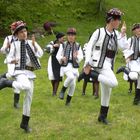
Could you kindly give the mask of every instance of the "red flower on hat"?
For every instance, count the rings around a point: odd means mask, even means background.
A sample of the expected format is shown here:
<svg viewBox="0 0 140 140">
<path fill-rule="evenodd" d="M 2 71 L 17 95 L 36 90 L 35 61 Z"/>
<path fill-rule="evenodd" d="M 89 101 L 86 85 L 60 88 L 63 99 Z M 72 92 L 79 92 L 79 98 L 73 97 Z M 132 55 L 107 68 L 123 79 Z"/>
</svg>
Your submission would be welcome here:
<svg viewBox="0 0 140 140">
<path fill-rule="evenodd" d="M 17 22 L 13 22 L 10 26 L 11 30 L 15 31 L 16 30 L 20 27 L 22 26 L 26 26 L 26 23 L 22 21 L 15 21 Z"/>
</svg>

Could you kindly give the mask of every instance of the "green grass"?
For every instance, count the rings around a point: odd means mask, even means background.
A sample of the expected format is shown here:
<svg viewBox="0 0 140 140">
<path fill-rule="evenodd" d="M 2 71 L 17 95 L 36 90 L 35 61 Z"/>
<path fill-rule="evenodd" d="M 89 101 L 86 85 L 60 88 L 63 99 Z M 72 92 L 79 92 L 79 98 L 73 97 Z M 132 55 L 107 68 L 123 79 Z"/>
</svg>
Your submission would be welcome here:
<svg viewBox="0 0 140 140">
<path fill-rule="evenodd" d="M 46 67 L 49 55 L 45 53 L 41 60 L 42 70 L 36 71 L 37 77 L 35 83 L 35 87 L 33 101 L 32 105 L 30 125 L 34 131 L 30 134 L 25 134 L 19 127 L 21 119 L 22 111 L 22 105 L 24 97 L 24 92 L 21 93 L 20 104 L 21 106 L 19 110 L 15 110 L 13 107 L 13 91 L 10 89 L 5 89 L 0 92 L 0 140 L 81 140 L 140 140 L 139 132 L 140 132 L 140 106 L 133 106 L 132 104 L 134 96 L 134 90 L 132 95 L 128 95 L 127 91 L 129 86 L 127 82 L 122 79 L 122 74 L 116 76 L 119 82 L 119 86 L 113 89 L 110 104 L 110 108 L 108 118 L 111 124 L 107 126 L 101 124 L 97 122 L 97 119 L 100 107 L 100 99 L 96 100 L 94 98 L 92 95 L 92 88 L 91 84 L 89 84 L 86 92 L 86 96 L 81 96 L 82 88 L 82 82 L 78 83 L 77 84 L 74 96 L 70 107 L 65 107 L 65 101 L 58 100 L 58 97 L 51 97 L 52 89 L 50 81 L 48 79 Z M 76 27 L 78 31 L 78 35 L 77 40 L 83 45 L 87 41 L 89 36 L 97 27 L 104 26 L 104 18 L 100 15 L 81 20 L 81 21 L 70 18 L 67 18 L 64 13 L 63 19 L 58 19 L 59 23 L 62 23 L 55 29 L 65 32 L 68 27 L 72 26 Z M 130 35 L 130 26 L 133 22 L 137 22 L 140 13 L 139 8 L 139 0 L 135 0 L 135 2 L 128 0 L 121 0 L 123 1 L 113 0 L 115 1 L 106 0 L 107 8 L 114 7 L 118 7 L 122 9 L 125 13 L 125 19 L 128 26 L 128 35 Z M 55 38 L 52 36 L 46 36 L 48 37 L 38 39 L 39 44 L 41 44 L 42 48 L 50 41 Z M 122 53 L 119 53 L 116 60 L 115 67 L 115 71 L 119 66 L 124 64 Z M 6 72 L 6 65 L 3 65 L 4 56 L 0 55 L 0 73 Z M 62 82 L 59 87 L 59 91 L 62 86 Z M 82 63 L 80 68 L 82 68 Z"/>
<path fill-rule="evenodd" d="M 134 94 L 130 95 L 129 96 L 127 92 L 128 88 L 128 84 L 122 79 L 122 75 L 116 75 L 120 85 L 113 90 L 111 98 L 109 115 L 108 118 L 111 123 L 108 127 L 97 122 L 100 105 L 100 99 L 96 100 L 92 96 L 92 91 L 91 84 L 89 84 L 87 89 L 86 96 L 81 96 L 82 86 L 82 82 L 77 84 L 74 97 L 73 96 L 71 107 L 65 107 L 65 101 L 58 100 L 58 97 L 51 97 L 52 91 L 50 80 L 49 82 L 46 69 L 48 58 L 48 54 L 44 54 L 43 58 L 41 60 L 42 65 L 42 69 L 36 72 L 37 76 L 35 83 L 35 87 L 33 101 L 32 105 L 30 125 L 33 129 L 33 132 L 30 134 L 25 134 L 19 127 L 21 119 L 22 111 L 22 103 L 24 96 L 23 91 L 21 94 L 20 103 L 21 107 L 18 111 L 13 108 L 13 93 L 11 89 L 5 89 L 1 91 L 0 98 L 0 140 L 20 140 L 24 139 L 37 140 L 80 140 L 78 139 L 87 140 L 99 139 L 102 140 L 119 140 L 117 139 L 126 140 L 139 140 L 139 133 L 140 129 L 139 125 L 140 121 L 140 108 L 137 106 L 133 106 L 132 103 Z M 117 57 L 115 68 L 123 64 L 122 56 L 121 52 Z M 4 58 L 5 57 L 1 56 L 0 72 L 2 73 L 7 68 L 2 63 Z M 45 45 L 45 42 L 48 42 L 49 38 L 51 40 L 52 36 L 48 38 L 39 40 L 40 44 Z M 62 85 L 62 83 L 60 84 L 59 91 Z"/>
</svg>

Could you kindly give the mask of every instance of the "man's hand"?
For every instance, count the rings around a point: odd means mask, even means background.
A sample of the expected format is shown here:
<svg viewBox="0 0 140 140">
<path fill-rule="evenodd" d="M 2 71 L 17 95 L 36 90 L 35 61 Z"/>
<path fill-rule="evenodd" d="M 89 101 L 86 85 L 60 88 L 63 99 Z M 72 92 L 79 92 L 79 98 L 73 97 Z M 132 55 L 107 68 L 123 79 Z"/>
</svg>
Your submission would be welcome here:
<svg viewBox="0 0 140 140">
<path fill-rule="evenodd" d="M 125 35 L 126 31 L 127 27 L 126 29 L 126 24 L 124 20 L 121 30 L 122 35 Z"/>
<path fill-rule="evenodd" d="M 32 44 L 34 47 L 36 53 L 37 51 L 37 49 L 35 45 L 36 40 L 35 39 L 35 35 L 33 33 L 32 38 Z"/>
<path fill-rule="evenodd" d="M 90 72 L 91 68 L 91 66 L 90 65 L 86 65 L 84 68 L 84 71 L 87 76 Z"/>
<path fill-rule="evenodd" d="M 77 59 L 78 51 L 75 51 L 73 54 L 74 59 Z"/>
<path fill-rule="evenodd" d="M 19 59 L 14 59 L 16 60 L 12 60 L 11 63 L 12 64 L 18 64 Z"/>
<path fill-rule="evenodd" d="M 132 56 L 131 56 L 126 59 L 126 63 L 130 62 L 132 60 Z"/>
<path fill-rule="evenodd" d="M 63 57 L 62 60 L 62 62 L 66 63 L 67 61 L 67 57 Z"/>
<path fill-rule="evenodd" d="M 32 34 L 32 44 L 35 48 L 35 36 L 36 35 Z"/>
<path fill-rule="evenodd" d="M 59 46 L 59 44 L 54 44 L 53 46 L 54 48 L 58 48 Z"/>
</svg>

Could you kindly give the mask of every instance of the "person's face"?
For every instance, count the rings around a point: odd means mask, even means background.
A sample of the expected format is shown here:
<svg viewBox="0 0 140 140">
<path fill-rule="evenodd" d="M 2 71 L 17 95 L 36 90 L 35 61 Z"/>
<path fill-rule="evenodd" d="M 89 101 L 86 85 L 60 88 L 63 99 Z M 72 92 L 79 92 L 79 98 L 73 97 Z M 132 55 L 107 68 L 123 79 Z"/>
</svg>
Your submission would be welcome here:
<svg viewBox="0 0 140 140">
<path fill-rule="evenodd" d="M 17 36 L 19 40 L 26 40 L 27 38 L 27 29 L 25 28 L 23 29 L 19 31 L 18 30 Z"/>
<path fill-rule="evenodd" d="M 133 31 L 134 35 L 138 36 L 139 38 L 140 36 L 140 28 L 138 28 Z"/>
<path fill-rule="evenodd" d="M 113 28 L 114 29 L 118 29 L 121 23 L 121 20 L 117 19 L 116 20 L 112 20 L 111 23 L 111 24 Z"/>
<path fill-rule="evenodd" d="M 72 34 L 69 34 L 68 33 L 67 38 L 70 43 L 74 43 L 76 39 L 76 35 Z"/>
<path fill-rule="evenodd" d="M 65 36 L 64 36 L 60 38 L 59 37 L 59 42 L 62 43 L 65 41 Z"/>
</svg>

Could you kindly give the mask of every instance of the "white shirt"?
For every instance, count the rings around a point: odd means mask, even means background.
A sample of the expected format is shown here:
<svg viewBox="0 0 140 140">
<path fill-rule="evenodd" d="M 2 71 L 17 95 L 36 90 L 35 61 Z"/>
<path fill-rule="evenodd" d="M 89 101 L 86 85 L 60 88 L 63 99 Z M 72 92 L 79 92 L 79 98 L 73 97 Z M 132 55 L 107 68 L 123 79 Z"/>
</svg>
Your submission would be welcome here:
<svg viewBox="0 0 140 140">
<path fill-rule="evenodd" d="M 21 56 L 20 51 L 21 41 L 17 40 L 19 41 L 16 41 L 11 44 L 11 48 L 9 54 L 8 53 L 7 59 L 8 63 L 10 63 L 14 60 L 19 60 L 15 66 L 16 67 L 20 67 L 20 58 Z M 37 42 L 35 42 L 35 46 L 37 51 L 35 51 L 35 49 L 33 45 L 32 44 L 32 40 L 26 40 L 26 44 L 27 42 L 33 51 L 36 57 L 38 58 L 42 57 L 43 53 L 43 51 L 39 45 L 38 46 Z M 20 74 L 22 73 L 26 73 L 29 77 L 30 78 L 35 78 L 35 74 L 33 72 L 26 70 L 15 70 L 15 74 L 14 75 Z M 26 64 L 27 66 L 31 66 L 31 67 L 33 66 L 31 61 L 26 51 Z"/>
</svg>

